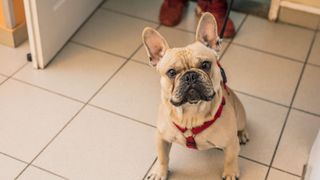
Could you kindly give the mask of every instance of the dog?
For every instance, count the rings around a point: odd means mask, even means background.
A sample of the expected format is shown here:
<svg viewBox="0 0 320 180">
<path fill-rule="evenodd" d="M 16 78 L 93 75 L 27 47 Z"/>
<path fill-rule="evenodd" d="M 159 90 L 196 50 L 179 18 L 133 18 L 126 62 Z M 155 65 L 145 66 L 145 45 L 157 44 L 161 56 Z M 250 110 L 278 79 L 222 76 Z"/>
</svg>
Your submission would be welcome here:
<svg viewBox="0 0 320 180">
<path fill-rule="evenodd" d="M 226 86 L 226 77 L 224 71 L 220 65 L 218 59 L 218 52 L 220 48 L 217 30 L 217 24 L 214 16 L 209 13 L 204 13 L 201 17 L 197 28 L 195 42 L 184 47 L 178 48 L 170 48 L 163 36 L 153 28 L 147 27 L 143 30 L 142 37 L 143 43 L 148 54 L 151 66 L 155 67 L 160 74 L 161 94 L 161 100 L 158 113 L 156 141 L 158 160 L 158 164 L 154 171 L 147 178 L 153 180 L 165 180 L 168 176 L 169 152 L 173 142 L 177 143 L 192 149 L 205 150 L 212 148 L 218 148 L 224 150 L 224 171 L 221 178 L 228 180 L 234 180 L 239 178 L 238 156 L 240 149 L 240 143 L 244 144 L 249 140 L 246 125 L 246 116 L 244 108 L 240 101 L 234 92 Z"/>
</svg>

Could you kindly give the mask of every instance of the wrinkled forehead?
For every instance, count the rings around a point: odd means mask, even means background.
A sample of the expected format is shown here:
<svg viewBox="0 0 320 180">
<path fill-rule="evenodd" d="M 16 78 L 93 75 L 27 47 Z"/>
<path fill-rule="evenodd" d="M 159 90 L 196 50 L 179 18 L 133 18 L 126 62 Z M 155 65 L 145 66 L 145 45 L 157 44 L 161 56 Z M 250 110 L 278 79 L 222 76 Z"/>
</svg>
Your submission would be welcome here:
<svg viewBox="0 0 320 180">
<path fill-rule="evenodd" d="M 163 70 L 162 69 L 166 70 L 172 68 L 189 68 L 198 66 L 199 62 L 206 60 L 211 61 L 216 61 L 217 56 L 217 52 L 216 52 L 212 49 L 208 48 L 201 43 L 200 42 L 196 42 L 194 43 L 182 48 L 176 48 L 168 49 L 164 56 L 159 63 L 159 71 Z"/>
</svg>

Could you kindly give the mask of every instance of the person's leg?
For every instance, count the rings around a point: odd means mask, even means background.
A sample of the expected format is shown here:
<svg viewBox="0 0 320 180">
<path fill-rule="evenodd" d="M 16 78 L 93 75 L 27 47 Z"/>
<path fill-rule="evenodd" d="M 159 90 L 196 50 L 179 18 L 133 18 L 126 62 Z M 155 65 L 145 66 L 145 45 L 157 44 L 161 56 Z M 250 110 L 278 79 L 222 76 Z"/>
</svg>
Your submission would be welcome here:
<svg viewBox="0 0 320 180">
<path fill-rule="evenodd" d="M 181 20 L 183 15 L 184 10 L 188 3 L 188 0 L 164 0 L 162 5 L 160 9 L 159 19 L 161 24 L 168 26 L 174 26 L 178 24 Z"/>
<path fill-rule="evenodd" d="M 217 22 L 218 28 L 219 33 L 220 33 L 223 25 L 224 19 L 226 15 L 228 6 L 227 1 L 228 0 L 198 0 L 198 6 L 196 11 L 198 15 L 201 15 L 202 12 L 211 12 L 215 17 Z M 235 30 L 234 25 L 231 19 L 229 17 L 224 34 L 224 37 L 227 38 L 233 37 L 235 34 Z"/>
</svg>

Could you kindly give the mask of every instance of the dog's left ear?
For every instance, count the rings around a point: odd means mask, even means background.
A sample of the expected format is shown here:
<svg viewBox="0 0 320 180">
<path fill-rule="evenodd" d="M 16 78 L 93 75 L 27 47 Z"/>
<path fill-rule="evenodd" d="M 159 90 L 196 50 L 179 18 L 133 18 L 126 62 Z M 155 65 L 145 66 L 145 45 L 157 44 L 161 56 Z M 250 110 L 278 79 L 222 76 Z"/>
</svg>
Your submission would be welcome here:
<svg viewBox="0 0 320 180">
<path fill-rule="evenodd" d="M 148 27 L 147 27 L 143 30 L 142 37 L 143 43 L 147 51 L 148 57 L 149 55 L 150 64 L 155 67 L 159 62 L 160 60 L 164 55 L 166 51 L 169 47 L 166 41 L 162 35 L 159 32 L 152 28 Z"/>
<path fill-rule="evenodd" d="M 204 12 L 200 19 L 197 27 L 196 36 L 196 40 L 199 41 L 205 45 L 209 47 L 218 51 L 220 48 L 218 45 L 218 40 L 219 40 L 216 20 L 212 14 L 208 12 L 205 13 Z"/>
</svg>

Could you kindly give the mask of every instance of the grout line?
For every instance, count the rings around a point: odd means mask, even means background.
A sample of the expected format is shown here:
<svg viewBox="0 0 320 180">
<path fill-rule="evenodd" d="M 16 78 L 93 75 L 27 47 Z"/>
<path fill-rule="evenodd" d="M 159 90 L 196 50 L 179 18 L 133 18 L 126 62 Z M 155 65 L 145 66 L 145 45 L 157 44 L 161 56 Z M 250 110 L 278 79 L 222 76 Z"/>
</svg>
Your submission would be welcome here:
<svg viewBox="0 0 320 180">
<path fill-rule="evenodd" d="M 319 68 L 320 68 L 320 65 L 312 63 L 308 63 L 306 64 L 314 67 Z"/>
<path fill-rule="evenodd" d="M 243 25 L 246 21 L 249 15 L 247 14 L 246 14 L 239 26 L 236 31 L 236 33 L 229 41 L 225 49 L 221 54 L 219 58 L 219 61 L 221 61 L 224 55 L 227 51 L 231 45 L 233 43 L 234 39 L 240 31 Z"/>
<path fill-rule="evenodd" d="M 172 29 L 179 30 L 185 32 L 194 34 L 195 36 L 196 32 L 194 31 L 189 30 L 181 28 L 180 28 L 176 26 L 172 27 L 168 27 L 170 28 L 174 28 Z"/>
<path fill-rule="evenodd" d="M 240 155 L 239 156 L 240 158 L 253 162 L 263 166 L 268 167 L 268 164 L 263 163 L 253 159 Z"/>
<path fill-rule="evenodd" d="M 257 51 L 261 53 L 262 53 L 274 56 L 287 60 L 288 60 L 302 64 L 304 63 L 303 61 L 296 59 L 285 56 L 270 52 L 266 51 L 256 48 L 245 45 L 239 43 L 233 42 L 233 45 L 239 46 L 245 48 L 252 50 Z"/>
<path fill-rule="evenodd" d="M 31 164 L 31 166 L 40 170 L 44 171 L 48 173 L 56 176 L 66 180 L 70 180 L 69 179 L 56 173 L 43 168 L 35 165 Z"/>
<path fill-rule="evenodd" d="M 268 169 L 265 179 L 266 180 L 267 180 L 270 172 L 270 170 L 275 159 L 276 154 L 280 144 L 281 139 L 285 129 L 292 107 L 295 97 L 298 91 L 299 86 L 301 82 L 303 74 L 307 64 L 309 57 L 311 53 L 311 50 L 315 41 L 316 35 L 316 31 L 315 29 L 314 33 L 312 41 L 311 41 L 309 49 L 302 68 L 297 84 L 292 98 L 291 101 L 286 117 L 279 136 L 277 144 L 272 157 L 271 162 Z"/>
<path fill-rule="evenodd" d="M 278 19 L 277 23 L 285 25 L 294 27 L 307 30 L 312 31 L 314 31 L 318 28 L 313 29 L 313 28 L 306 27 L 301 25 L 288 23 L 289 22 L 279 21 Z"/>
<path fill-rule="evenodd" d="M 314 29 L 306 27 L 293 24 L 288 23 L 281 21 L 277 20 L 275 23 L 279 24 L 293 27 L 307 30 L 311 31 L 315 31 L 318 29 Z M 247 14 L 253 17 L 261 19 L 267 21 L 269 21 L 267 17 L 263 17 L 252 14 Z"/>
<path fill-rule="evenodd" d="M 271 169 L 274 169 L 282 172 L 285 173 L 295 176 L 301 178 L 302 176 L 289 172 L 275 167 L 271 167 Z"/>
<path fill-rule="evenodd" d="M 142 65 L 144 65 L 150 67 L 150 65 L 144 62 L 138 61 L 140 60 L 132 59 L 130 60 L 133 62 L 138 63 Z"/>
<path fill-rule="evenodd" d="M 1 73 L 0 72 L 0 76 L 7 77 L 9 76 Z"/>
<path fill-rule="evenodd" d="M 149 168 L 144 176 L 143 176 L 142 180 L 146 180 L 145 179 L 151 170 L 152 168 L 155 164 L 158 158 L 156 157 Z"/>
<path fill-rule="evenodd" d="M 104 53 L 106 53 L 106 54 L 114 56 L 125 59 L 127 59 L 129 58 L 118 54 L 117 54 L 101 49 L 97 48 L 93 46 L 88 45 L 74 40 L 70 40 L 70 43 L 76 44 L 80 46 L 86 47 L 86 48 L 90 49 Z"/>
<path fill-rule="evenodd" d="M 15 180 L 19 178 L 26 170 L 42 153 L 55 139 L 59 136 L 62 132 L 75 118 L 84 108 L 86 105 L 85 103 L 77 112 L 58 132 L 42 149 L 40 151 L 28 164 L 15 178 Z"/>
<path fill-rule="evenodd" d="M 20 82 L 24 84 L 26 84 L 33 87 L 43 90 L 52 94 L 54 94 L 68 99 L 84 104 L 87 102 L 82 101 L 72 97 L 67 96 L 58 92 L 53 91 L 49 89 L 47 89 L 43 87 L 33 84 L 23 80 L 18 79 L 13 77 L 14 78 L 10 78 L 16 81 Z"/>
<path fill-rule="evenodd" d="M 160 22 L 157 22 L 150 20 L 140 17 L 132 15 L 116 10 L 104 7 L 103 7 L 100 9 L 107 11 L 108 11 L 119 14 L 127 16 L 133 18 L 145 21 L 156 24 L 160 25 Z M 182 31 L 183 32 L 190 33 L 195 35 L 195 32 L 188 30 L 180 28 L 174 27 L 163 26 L 174 30 Z"/>
<path fill-rule="evenodd" d="M 25 64 L 20 67 L 9 76 L 6 76 L 6 79 L 4 81 L 0 82 L 0 86 L 10 79 L 22 69 L 26 66 L 27 66 L 28 62 L 25 63 Z"/>
<path fill-rule="evenodd" d="M 123 15 L 128 17 L 137 19 L 149 22 L 150 23 L 158 24 L 160 23 L 149 19 L 146 19 L 142 17 L 136 16 L 129 14 L 113 9 L 106 7 L 101 7 L 100 9 L 105 11 L 109 11 L 114 13 Z"/>
<path fill-rule="evenodd" d="M 315 113 L 311 112 L 301 109 L 293 107 L 291 108 L 293 109 L 304 113 L 318 117 L 320 117 L 320 114 Z"/>
<path fill-rule="evenodd" d="M 142 121 L 140 121 L 136 119 L 130 117 L 119 113 L 105 108 L 95 105 L 91 104 L 89 104 L 87 105 L 104 111 L 105 111 L 109 113 L 111 113 L 118 116 L 131 120 L 137 123 L 142 124 L 153 128 L 157 128 L 153 125 L 149 124 Z"/>
<path fill-rule="evenodd" d="M 29 163 L 27 162 L 15 157 L 8 154 L 0 151 L 0 155 L 1 154 L 15 160 L 25 164 L 27 165 Z"/>
<path fill-rule="evenodd" d="M 67 180 L 69 179 L 58 174 L 48 170 L 35 165 L 30 165 L 36 168 L 46 172 L 48 173 L 62 178 Z M 27 167 L 28 163 L 28 162 L 22 160 L 10 155 L 3 152 L 0 152 L 0 154 L 1 154 L 7 157 L 15 160 L 25 164 Z"/>
<path fill-rule="evenodd" d="M 270 100 L 257 96 L 244 92 L 234 89 L 231 89 L 238 93 L 244 95 L 257 99 L 273 104 L 281 106 L 286 108 L 290 108 L 288 107 L 290 106 L 282 104 L 274 101 Z"/>
</svg>

